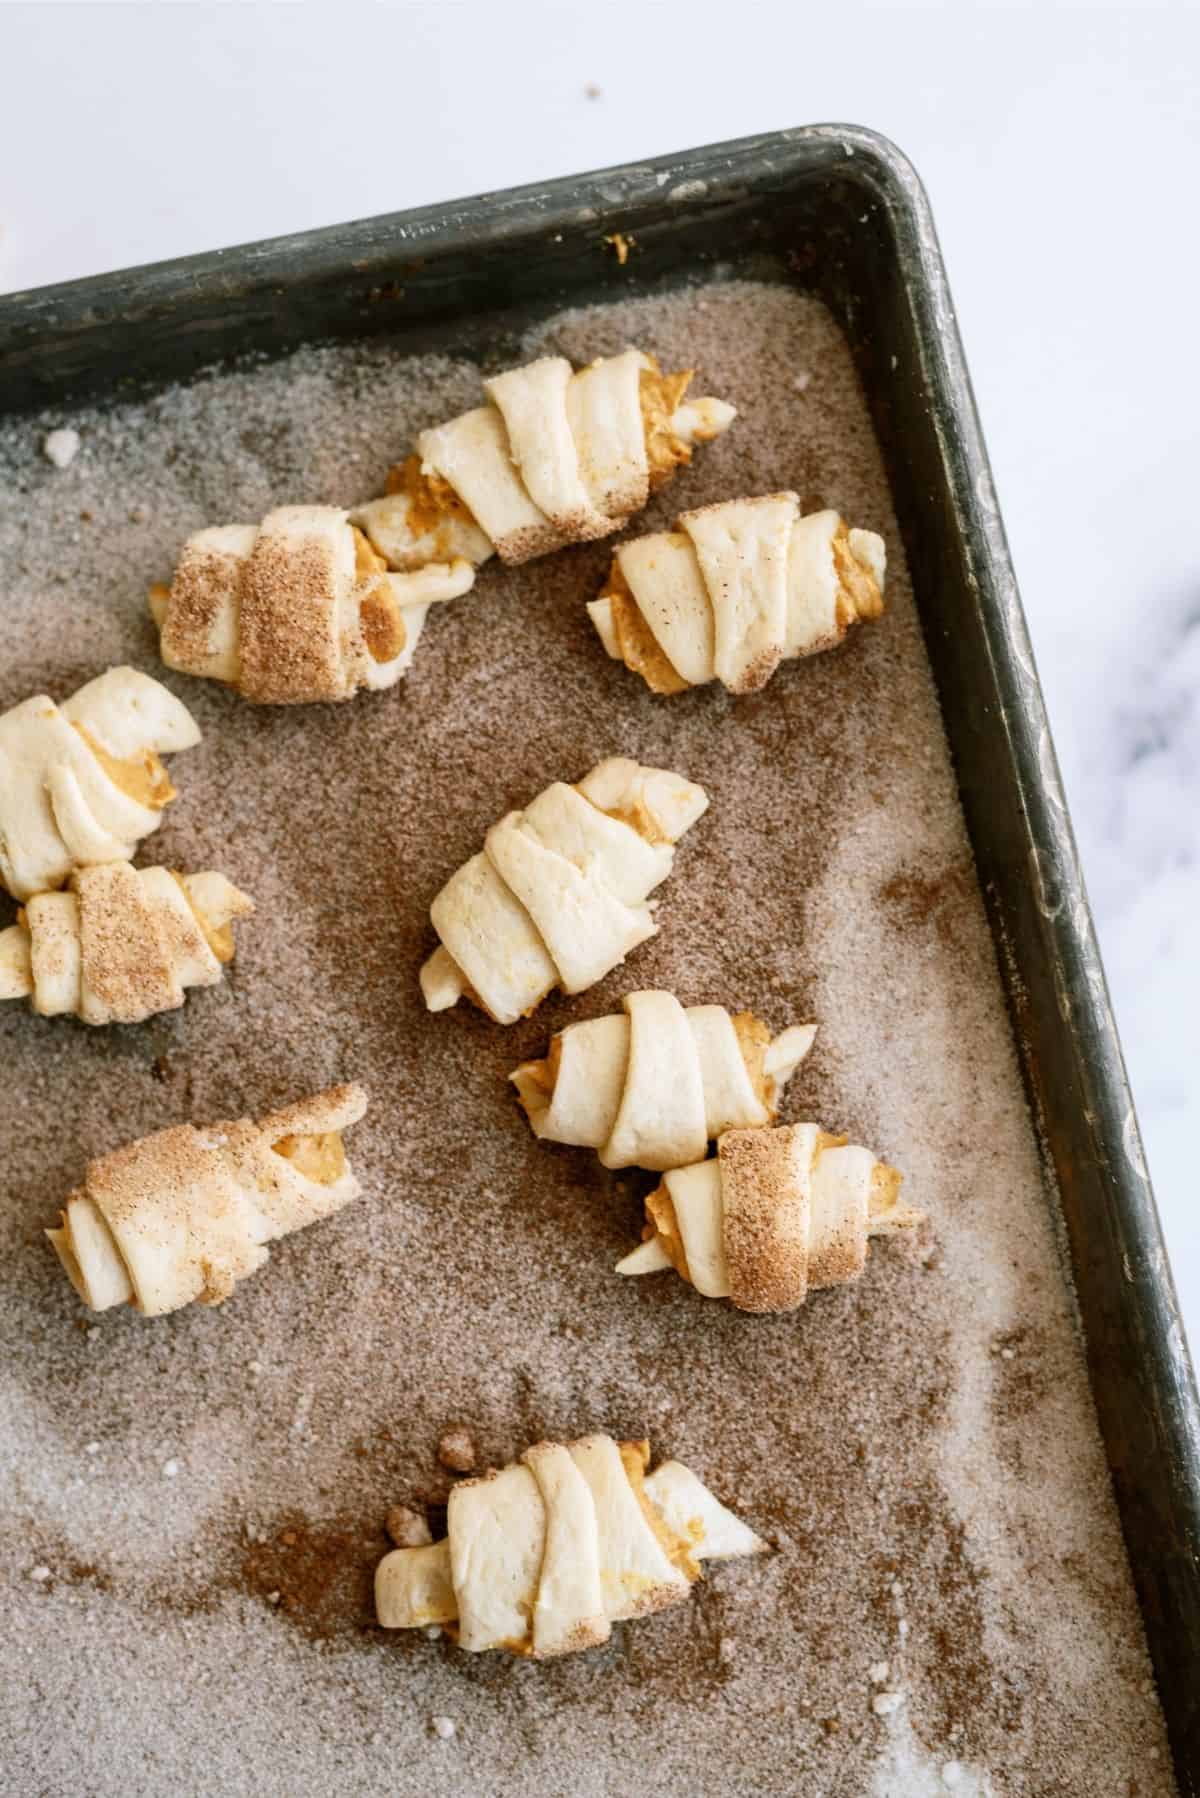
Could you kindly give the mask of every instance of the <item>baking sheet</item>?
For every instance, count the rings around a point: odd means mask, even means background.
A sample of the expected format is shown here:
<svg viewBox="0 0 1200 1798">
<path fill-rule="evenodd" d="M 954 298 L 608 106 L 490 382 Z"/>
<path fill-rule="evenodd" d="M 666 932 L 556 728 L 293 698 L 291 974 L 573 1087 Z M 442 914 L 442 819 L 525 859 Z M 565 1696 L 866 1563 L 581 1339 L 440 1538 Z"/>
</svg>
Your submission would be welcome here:
<svg viewBox="0 0 1200 1798">
<path fill-rule="evenodd" d="M 659 701 L 601 653 L 583 609 L 608 564 L 603 544 L 513 571 L 483 570 L 475 595 L 435 615 L 404 687 L 345 707 L 259 713 L 210 686 L 171 677 L 206 733 L 173 767 L 181 797 L 143 859 L 224 869 L 259 901 L 228 986 L 141 1028 L 96 1034 L 8 1007 L 0 1022 L 8 1391 L 2 1422 L 11 1467 L 3 1539 L 14 1591 L 0 1723 L 23 1792 L 77 1780 L 91 1791 L 603 1791 L 628 1780 L 651 1792 L 1170 1792 L 1173 1787 L 1054 1232 L 883 472 L 846 347 L 821 306 L 786 289 L 712 285 L 557 320 L 527 343 L 585 358 L 637 341 L 740 405 L 742 421 L 656 502 L 642 529 L 706 499 L 789 486 L 888 537 L 889 617 L 737 705 L 715 689 Z M 555 1029 L 649 983 L 821 1027 L 783 1112 L 847 1130 L 901 1167 L 933 1226 L 917 1255 L 876 1248 L 865 1281 L 783 1319 L 751 1320 L 662 1280 L 621 1283 L 608 1270 L 637 1233 L 636 1182 L 532 1141 L 504 1078 Z M 385 347 L 316 351 L 83 420 L 84 451 L 63 474 L 39 460 L 37 422 L 8 429 L 0 561 L 10 625 L 0 704 L 71 687 L 122 658 L 156 671 L 141 595 L 192 528 L 290 498 L 361 498 L 419 427 L 477 399 L 476 369 L 404 358 Z M 372 1629 L 368 1585 L 389 1503 L 445 1500 L 435 1441 L 462 1420 L 497 1463 L 537 1437 L 608 1427 L 684 1459 L 777 1545 L 769 1562 L 717 1569 L 687 1607 L 618 1631 L 606 1649 L 541 1668 Z M 416 989 L 431 896 L 504 810 L 613 751 L 679 769 L 708 786 L 713 802 L 661 894 L 661 935 L 598 988 L 505 1032 L 465 1009 L 430 1019 Z M 338 1219 L 278 1245 L 269 1268 L 219 1311 L 86 1323 L 39 1235 L 88 1155 L 171 1121 L 253 1112 L 343 1076 L 367 1083 L 374 1106 L 349 1143 L 369 1196 Z M 876 1716 L 877 1690 L 903 1692 L 899 1710 Z M 430 1733 L 433 1715 L 456 1720 L 449 1743 Z"/>
</svg>

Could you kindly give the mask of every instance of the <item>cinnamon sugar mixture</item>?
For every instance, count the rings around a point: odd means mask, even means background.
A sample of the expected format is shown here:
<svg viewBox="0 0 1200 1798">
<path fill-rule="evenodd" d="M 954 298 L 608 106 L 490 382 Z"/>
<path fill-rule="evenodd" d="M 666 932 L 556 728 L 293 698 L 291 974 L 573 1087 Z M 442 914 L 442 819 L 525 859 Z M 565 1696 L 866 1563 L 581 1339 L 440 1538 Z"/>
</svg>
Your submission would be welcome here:
<svg viewBox="0 0 1200 1798">
<path fill-rule="evenodd" d="M 1052 1222 L 884 475 L 846 346 L 822 306 L 785 289 L 731 284 L 560 317 L 523 346 L 586 359 L 635 341 L 739 406 L 740 421 L 661 494 L 634 530 L 660 528 L 686 506 L 787 487 L 887 537 L 888 613 L 827 656 L 784 666 L 764 692 L 735 703 L 716 685 L 663 700 L 603 653 L 583 607 L 602 587 L 612 547 L 600 542 L 509 572 L 489 563 L 470 597 L 435 609 L 406 682 L 341 706 L 256 709 L 214 685 L 166 673 L 206 735 L 170 765 L 180 795 L 142 859 L 224 871 L 258 902 L 224 983 L 147 1025 L 100 1031 L 0 1008 L 0 1209 L 4 1622 L 0 1635 L 0 1757 L 8 1794 L 591 1794 L 1164 1795 L 1174 1787 Z M 479 401 L 474 368 L 374 346 L 315 351 L 74 420 L 83 448 L 64 471 L 38 453 L 50 417 L 0 435 L 1 709 L 41 689 L 57 697 L 120 660 L 161 675 L 144 598 L 192 530 L 305 499 L 350 503 L 377 491 L 417 430 Z M 672 1275 L 621 1281 L 610 1268 L 638 1240 L 646 1184 L 533 1140 L 505 1076 L 567 1022 L 617 1007 L 622 991 L 647 984 L 821 1030 L 780 1114 L 848 1133 L 906 1172 L 905 1196 L 932 1219 L 915 1250 L 876 1243 L 864 1279 L 785 1317 L 756 1318 L 701 1298 Z M 540 1666 L 373 1627 L 369 1582 L 391 1506 L 443 1506 L 451 1479 L 436 1445 L 459 1424 L 493 1465 L 538 1439 L 608 1429 L 685 1460 L 776 1547 L 769 1559 L 714 1567 L 685 1606 L 630 1626 L 588 1655 Z M 685 772 L 712 795 L 660 895 L 661 934 L 598 988 L 504 1031 L 467 1006 L 430 1017 L 417 989 L 432 896 L 505 810 L 615 751 Z M 220 1309 L 87 1318 L 41 1234 L 90 1155 L 173 1122 L 248 1115 L 349 1077 L 369 1086 L 373 1108 L 346 1141 L 367 1196 L 338 1216 L 273 1247 L 271 1264 Z"/>
</svg>

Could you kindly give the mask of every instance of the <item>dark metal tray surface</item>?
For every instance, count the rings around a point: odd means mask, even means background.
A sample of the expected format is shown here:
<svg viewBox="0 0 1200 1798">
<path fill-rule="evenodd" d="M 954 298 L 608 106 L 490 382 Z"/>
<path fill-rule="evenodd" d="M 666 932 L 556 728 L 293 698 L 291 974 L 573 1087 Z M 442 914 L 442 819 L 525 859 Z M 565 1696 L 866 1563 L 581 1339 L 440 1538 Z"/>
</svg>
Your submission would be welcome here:
<svg viewBox="0 0 1200 1798">
<path fill-rule="evenodd" d="M 614 234 L 637 240 L 621 292 L 654 292 L 697 277 L 786 278 L 823 298 L 848 334 L 884 448 L 975 857 L 997 946 L 1031 1106 L 1060 1195 L 1093 1391 L 1182 1791 L 1200 1794 L 1200 1408 L 1025 623 L 928 201 L 911 165 L 886 139 L 855 126 L 827 125 L 769 134 L 613 169 L 0 298 L 0 399 L 9 413 L 86 400 L 127 398 L 249 353 L 277 355 L 301 343 L 402 332 L 407 346 L 496 356 L 530 317 L 611 294 Z"/>
</svg>

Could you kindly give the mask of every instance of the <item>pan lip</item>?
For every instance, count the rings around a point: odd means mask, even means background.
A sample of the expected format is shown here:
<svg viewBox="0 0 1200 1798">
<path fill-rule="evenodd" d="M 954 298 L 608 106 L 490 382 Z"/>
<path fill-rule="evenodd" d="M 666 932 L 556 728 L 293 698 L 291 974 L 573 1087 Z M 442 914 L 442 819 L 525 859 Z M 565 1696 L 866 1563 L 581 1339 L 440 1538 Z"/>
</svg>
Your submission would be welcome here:
<svg viewBox="0 0 1200 1798">
<path fill-rule="evenodd" d="M 681 205 L 718 202 L 749 178 L 760 184 L 766 170 L 780 178 L 811 176 L 839 165 L 875 186 L 890 205 L 922 208 L 933 230 L 927 201 L 916 171 L 900 149 L 879 131 L 851 124 L 816 124 L 747 136 L 584 172 L 239 243 L 0 294 L 0 357 L 8 334 L 20 321 L 62 325 L 85 310 L 95 317 L 108 300 L 136 306 L 209 291 L 215 299 L 236 280 L 239 293 L 345 274 L 348 249 L 358 248 L 353 272 L 367 276 L 374 266 L 394 263 L 398 250 L 451 252 L 520 237 L 530 231 L 579 224 L 614 209 L 669 197 Z"/>
</svg>

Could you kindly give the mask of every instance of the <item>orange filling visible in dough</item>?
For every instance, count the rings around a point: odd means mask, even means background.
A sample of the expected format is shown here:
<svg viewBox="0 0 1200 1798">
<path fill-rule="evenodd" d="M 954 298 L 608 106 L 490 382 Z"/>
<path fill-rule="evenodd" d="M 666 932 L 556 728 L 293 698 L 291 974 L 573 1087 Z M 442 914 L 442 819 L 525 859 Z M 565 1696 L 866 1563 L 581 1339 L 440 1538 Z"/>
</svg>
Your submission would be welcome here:
<svg viewBox="0 0 1200 1798">
<path fill-rule="evenodd" d="M 868 1204 L 868 1213 L 871 1220 L 886 1218 L 902 1209 L 907 1212 L 909 1208 L 900 1206 L 900 1191 L 904 1176 L 896 1169 L 885 1163 L 877 1162 L 872 1171 Z"/>
<path fill-rule="evenodd" d="M 523 1638 L 514 1638 L 502 1640 L 496 1644 L 498 1650 L 507 1652 L 519 1657 L 532 1658 L 533 1650 L 532 1613 L 530 1615 L 529 1633 Z"/>
<path fill-rule="evenodd" d="M 647 1216 L 654 1228 L 648 1233 L 658 1237 L 674 1268 L 683 1279 L 691 1283 L 691 1276 L 684 1245 L 678 1225 L 675 1209 L 668 1190 L 664 1183 L 646 1197 L 645 1206 Z"/>
<path fill-rule="evenodd" d="M 639 795 L 629 806 L 596 807 L 613 820 L 624 823 L 634 830 L 650 845 L 670 844 L 673 840 L 660 826 Z M 594 800 L 589 799 L 589 803 L 595 804 Z"/>
<path fill-rule="evenodd" d="M 68 1208 L 60 1211 L 58 1228 L 45 1231 L 58 1254 L 63 1267 L 77 1295 L 85 1305 L 91 1307 L 91 1295 L 75 1250 L 70 1224 L 69 1209 L 70 1200 L 85 1196 L 78 1188 L 68 1196 Z"/>
<path fill-rule="evenodd" d="M 148 606 L 156 627 L 161 631 L 165 622 L 170 600 L 171 590 L 169 586 L 161 583 L 155 583 L 150 588 L 148 594 Z"/>
<path fill-rule="evenodd" d="M 346 1159 L 341 1134 L 335 1131 L 324 1133 L 311 1133 L 285 1136 L 274 1144 L 275 1152 L 287 1159 L 303 1176 L 317 1184 L 333 1185 L 345 1173 Z"/>
<path fill-rule="evenodd" d="M 702 1537 L 702 1525 L 694 1539 L 690 1541 L 676 1534 L 666 1523 L 647 1497 L 644 1488 L 644 1481 L 650 1458 L 650 1443 L 644 1439 L 636 1442 L 625 1441 L 618 1444 L 624 1471 L 646 1520 L 667 1556 L 689 1581 L 694 1581 L 702 1572 L 691 1551 Z"/>
<path fill-rule="evenodd" d="M 685 691 L 690 684 L 678 673 L 658 642 L 639 608 L 620 567 L 618 558 L 614 556 L 605 588 L 600 597 L 608 599 L 620 658 L 627 667 L 642 678 L 653 692 L 669 695 Z"/>
<path fill-rule="evenodd" d="M 356 582 L 360 584 L 387 572 L 388 566 L 386 559 L 379 554 L 366 536 L 358 527 L 351 525 L 351 529 L 355 551 L 355 570 Z"/>
<path fill-rule="evenodd" d="M 392 662 L 403 650 L 407 641 L 407 632 L 402 613 L 386 581 L 381 581 L 367 593 L 360 604 L 360 621 L 368 651 L 377 664 Z"/>
<path fill-rule="evenodd" d="M 836 615 L 839 629 L 844 630 L 858 619 L 874 619 L 882 615 L 885 609 L 882 593 L 871 569 L 855 557 L 850 546 L 849 529 L 844 520 L 840 519 L 832 540 L 832 552 L 838 584 Z"/>
<path fill-rule="evenodd" d="M 639 376 L 639 394 L 650 474 L 650 486 L 652 493 L 671 479 L 677 467 L 689 464 L 692 454 L 691 446 L 674 431 L 671 421 L 694 376 L 694 369 L 665 374 L 651 358 L 652 367 L 641 369 Z"/>
<path fill-rule="evenodd" d="M 232 919 L 221 926 L 215 926 L 193 899 L 183 879 L 178 872 L 171 870 L 172 877 L 179 886 L 199 929 L 212 953 L 221 964 L 231 963 L 235 955 L 235 943 Z"/>
<path fill-rule="evenodd" d="M 562 1040 L 560 1033 L 552 1037 L 546 1057 L 521 1064 L 516 1073 L 535 1086 L 549 1099 L 553 1096 L 557 1083 L 562 1058 Z M 518 1090 L 521 1103 L 527 1114 L 531 1115 L 523 1094 Z"/>
<path fill-rule="evenodd" d="M 360 600 L 360 622 L 368 651 L 377 663 L 389 663 L 401 653 L 407 640 L 407 632 L 401 609 L 394 598 L 387 580 L 388 564 L 358 528 L 351 525 L 354 540 L 356 582 L 368 588 Z"/>
<path fill-rule="evenodd" d="M 766 1052 L 771 1040 L 771 1033 L 766 1024 L 749 1012 L 734 1014 L 731 1021 L 751 1084 L 760 1100 L 774 1118 L 777 1093 L 775 1080 L 765 1074 L 763 1066 Z"/>
<path fill-rule="evenodd" d="M 90 734 L 82 724 L 75 723 L 74 727 L 86 743 L 106 775 L 125 795 L 149 809 L 161 810 L 177 796 L 164 764 L 152 749 L 144 749 L 136 757 L 121 759 L 111 756 Z"/>
<path fill-rule="evenodd" d="M 476 524 L 473 515 L 450 484 L 436 472 L 423 473 L 420 456 L 413 454 L 403 462 L 389 469 L 385 484 L 385 494 L 390 496 L 403 494 L 408 500 L 408 525 L 414 536 L 424 536 L 438 531 L 448 519 L 455 518 L 465 523 Z"/>
</svg>

